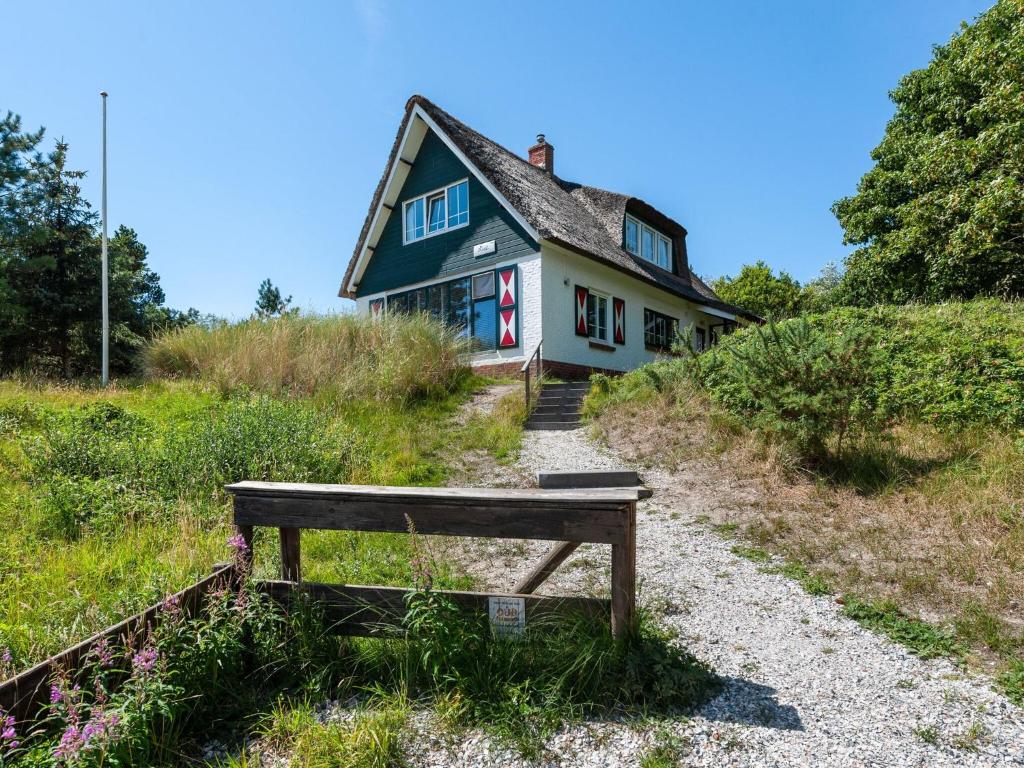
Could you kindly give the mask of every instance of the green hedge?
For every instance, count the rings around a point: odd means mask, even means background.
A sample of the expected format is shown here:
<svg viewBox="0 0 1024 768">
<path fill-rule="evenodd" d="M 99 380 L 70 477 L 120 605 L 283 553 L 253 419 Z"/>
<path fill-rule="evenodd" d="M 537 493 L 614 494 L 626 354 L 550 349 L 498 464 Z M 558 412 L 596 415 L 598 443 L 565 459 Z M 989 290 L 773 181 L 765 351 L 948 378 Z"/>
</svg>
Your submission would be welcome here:
<svg viewBox="0 0 1024 768">
<path fill-rule="evenodd" d="M 952 427 L 979 424 L 1009 430 L 1024 429 L 1024 303 L 993 300 L 931 305 L 881 306 L 868 309 L 843 308 L 806 317 L 812 327 L 833 338 L 854 330 L 868 331 L 877 345 L 863 383 L 863 396 L 874 405 L 882 418 L 919 420 Z M 736 378 L 735 368 L 725 364 L 731 348 L 745 352 L 756 342 L 753 330 L 746 330 L 727 337 L 713 353 L 703 356 L 699 374 L 713 399 L 731 410 L 748 413 L 755 408 L 743 383 Z M 799 321 L 783 321 L 780 328 Z"/>
</svg>

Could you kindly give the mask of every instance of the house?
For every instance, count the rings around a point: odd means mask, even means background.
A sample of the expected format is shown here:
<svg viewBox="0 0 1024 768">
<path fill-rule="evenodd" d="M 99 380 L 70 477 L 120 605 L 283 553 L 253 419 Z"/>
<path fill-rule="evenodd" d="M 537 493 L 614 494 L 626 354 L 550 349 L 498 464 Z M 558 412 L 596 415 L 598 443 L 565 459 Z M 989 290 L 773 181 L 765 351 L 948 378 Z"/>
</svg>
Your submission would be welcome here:
<svg viewBox="0 0 1024 768">
<path fill-rule="evenodd" d="M 422 96 L 410 98 L 384 173 L 375 192 L 338 295 L 355 299 L 360 314 L 427 311 L 460 328 L 473 342 L 472 364 L 484 373 L 517 372 L 542 340 L 546 370 L 571 379 L 595 371 L 618 372 L 633 369 L 669 351 L 678 330 L 692 328 L 694 347 L 702 349 L 739 324 L 758 319 L 751 313 L 723 301 L 689 269 L 685 227 L 643 200 L 564 180 L 555 174 L 555 149 L 541 134 L 523 159 L 473 130 Z"/>
</svg>

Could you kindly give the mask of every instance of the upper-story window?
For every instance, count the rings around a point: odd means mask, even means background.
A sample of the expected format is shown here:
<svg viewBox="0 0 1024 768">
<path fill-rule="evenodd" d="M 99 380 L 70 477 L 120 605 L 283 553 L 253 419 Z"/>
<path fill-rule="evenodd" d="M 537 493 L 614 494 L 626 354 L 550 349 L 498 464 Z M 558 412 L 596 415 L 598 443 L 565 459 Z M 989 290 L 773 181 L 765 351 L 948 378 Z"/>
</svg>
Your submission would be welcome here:
<svg viewBox="0 0 1024 768">
<path fill-rule="evenodd" d="M 452 229 L 467 225 L 469 221 L 468 180 L 463 180 L 405 202 L 403 207 L 404 233 L 403 243 L 408 243 Z"/>
<path fill-rule="evenodd" d="M 672 247 L 671 240 L 656 230 L 630 216 L 626 216 L 624 242 L 626 250 L 667 270 L 672 270 Z"/>
</svg>

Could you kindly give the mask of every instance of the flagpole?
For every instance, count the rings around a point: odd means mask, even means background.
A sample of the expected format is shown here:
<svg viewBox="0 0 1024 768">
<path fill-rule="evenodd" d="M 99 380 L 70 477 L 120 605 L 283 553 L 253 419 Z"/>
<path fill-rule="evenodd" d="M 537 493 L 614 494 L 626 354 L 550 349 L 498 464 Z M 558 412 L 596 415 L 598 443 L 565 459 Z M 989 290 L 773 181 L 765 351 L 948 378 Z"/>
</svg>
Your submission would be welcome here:
<svg viewBox="0 0 1024 768">
<path fill-rule="evenodd" d="M 109 318 L 108 295 L 108 259 L 107 216 L 107 91 L 101 91 L 102 103 L 102 199 L 101 203 L 102 217 L 101 261 L 102 275 L 102 287 L 101 292 L 102 314 L 102 386 L 107 387 L 109 380 Z"/>
</svg>

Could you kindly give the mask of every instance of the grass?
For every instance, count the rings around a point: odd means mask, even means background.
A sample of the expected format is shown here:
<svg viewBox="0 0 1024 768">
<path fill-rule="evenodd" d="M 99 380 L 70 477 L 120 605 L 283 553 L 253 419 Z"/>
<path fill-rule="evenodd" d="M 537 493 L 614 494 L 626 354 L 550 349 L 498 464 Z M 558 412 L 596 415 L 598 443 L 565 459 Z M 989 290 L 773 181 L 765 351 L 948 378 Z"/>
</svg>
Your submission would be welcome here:
<svg viewBox="0 0 1024 768">
<path fill-rule="evenodd" d="M 308 700 L 291 704 L 280 703 L 267 723 L 259 731 L 260 737 L 276 752 L 289 755 L 288 765 L 297 768 L 331 768 L 343 766 L 354 768 L 392 768 L 403 765 L 400 739 L 405 727 L 408 711 L 401 699 L 392 697 L 356 712 L 351 719 L 338 722 L 320 722 Z"/>
<path fill-rule="evenodd" d="M 435 485 L 445 482 L 451 461 L 467 447 L 505 457 L 517 450 L 519 429 L 514 408 L 503 409 L 493 418 L 483 413 L 461 428 L 453 422 L 459 404 L 480 381 L 463 376 L 455 392 L 430 399 L 379 402 L 362 399 L 335 402 L 315 397 L 270 397 L 240 392 L 224 394 L 209 384 L 186 381 L 120 383 L 108 391 L 76 386 L 0 382 L 0 575 L 0 649 L 10 647 L 16 668 L 23 668 L 126 616 L 203 575 L 227 554 L 225 542 L 230 533 L 230 503 L 220 486 L 241 477 L 405 485 Z M 389 584 L 409 583 L 411 554 L 402 535 L 308 532 L 303 539 L 305 573 L 312 579 Z M 278 568 L 277 538 L 264 531 L 257 535 L 257 565 L 265 575 Z M 436 576 L 439 587 L 467 588 L 471 581 L 441 558 Z"/>
<path fill-rule="evenodd" d="M 1024 446 L 1024 434 L 983 425 L 947 426 L 903 420 L 847 445 L 838 464 L 800 465 L 783 447 L 771 443 L 714 402 L 674 364 L 664 362 L 597 385 L 585 405 L 593 430 L 626 456 L 642 464 L 681 469 L 689 476 L 722 478 L 722 483 L 709 488 L 707 526 L 734 540 L 739 554 L 756 558 L 764 551 L 784 562 L 764 569 L 796 579 L 812 595 L 843 594 L 862 604 L 887 609 L 864 611 L 865 620 L 920 649 L 942 648 L 993 674 L 1000 689 L 1016 702 L 1024 702 L 1024 631 L 1019 608 L 1024 601 Z M 916 623 L 905 631 L 889 609 L 894 605 L 908 620 L 925 616 L 942 638 L 922 636 Z"/>
<path fill-rule="evenodd" d="M 450 330 L 422 313 L 411 317 L 388 317 L 375 320 L 365 316 L 347 315 L 314 316 L 291 315 L 267 321 L 251 320 L 212 327 L 191 326 L 163 335 L 146 350 L 145 363 L 151 375 L 164 378 L 185 377 L 212 383 L 221 391 L 234 392 L 242 388 L 277 395 L 319 396 L 337 403 L 356 398 L 382 402 L 442 396 L 453 392 L 465 370 L 461 359 L 466 345 Z"/>
<path fill-rule="evenodd" d="M 664 729 L 655 734 L 655 745 L 640 758 L 640 768 L 676 768 L 685 764 L 684 760 L 688 751 L 688 744 L 685 738 L 675 735 L 671 731 Z"/>
</svg>

